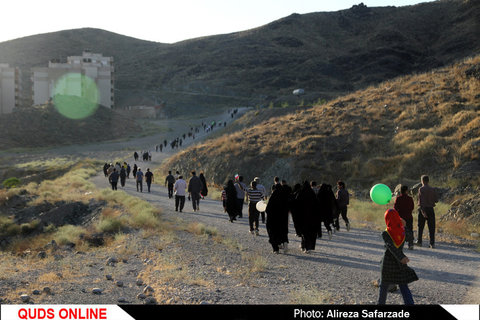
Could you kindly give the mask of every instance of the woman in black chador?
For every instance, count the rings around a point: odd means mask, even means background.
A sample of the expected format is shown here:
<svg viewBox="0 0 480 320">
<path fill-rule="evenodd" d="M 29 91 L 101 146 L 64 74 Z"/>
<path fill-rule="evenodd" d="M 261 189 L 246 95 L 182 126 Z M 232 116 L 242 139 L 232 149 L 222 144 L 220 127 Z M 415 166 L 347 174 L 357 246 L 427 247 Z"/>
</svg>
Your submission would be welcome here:
<svg viewBox="0 0 480 320">
<path fill-rule="evenodd" d="M 288 198 L 283 187 L 279 184 L 274 187 L 266 208 L 267 217 L 266 222 L 266 227 L 269 238 L 269 241 L 272 246 L 274 253 L 278 253 L 281 245 L 286 253 L 288 242 L 288 217 L 289 209 Z"/>
<path fill-rule="evenodd" d="M 305 181 L 297 197 L 298 213 L 301 217 L 301 225 L 300 229 L 302 238 L 302 251 L 308 253 L 315 249 L 317 235 L 321 222 L 320 213 L 319 215 L 320 209 L 319 204 L 315 193 L 311 187 L 309 182 Z"/>
<path fill-rule="evenodd" d="M 232 222 L 237 219 L 235 218 L 237 213 L 237 192 L 233 182 L 233 180 L 229 180 L 225 188 L 226 194 L 226 210 L 229 216 L 230 223 L 231 222 Z"/>
<path fill-rule="evenodd" d="M 122 166 L 121 170 L 120 171 L 120 176 L 121 186 L 124 187 L 125 187 L 126 178 L 127 176 L 125 167 Z"/>
<path fill-rule="evenodd" d="M 332 236 L 332 230 L 331 225 L 333 222 L 333 213 L 336 208 L 336 201 L 335 196 L 332 189 L 330 185 L 326 184 L 322 184 L 317 195 L 317 198 L 319 202 L 320 210 L 320 214 L 321 222 L 323 222 L 326 229 L 327 229 L 328 234 L 330 240 Z M 322 236 L 322 229 L 320 223 L 318 233 L 318 237 L 321 238 Z"/>
<path fill-rule="evenodd" d="M 293 190 L 288 199 L 290 211 L 292 218 L 293 223 L 296 234 L 297 237 L 301 237 L 301 226 L 302 224 L 301 217 L 302 219 L 301 212 L 299 212 L 299 207 L 297 199 L 299 193 L 301 189 L 301 184 L 297 183 L 296 185 L 295 183 Z"/>
<path fill-rule="evenodd" d="M 206 197 L 208 193 L 208 189 L 206 180 L 204 175 L 202 171 L 199 176 L 200 179 L 202 183 L 202 189 L 200 193 L 201 193 L 202 197 Z"/>
</svg>

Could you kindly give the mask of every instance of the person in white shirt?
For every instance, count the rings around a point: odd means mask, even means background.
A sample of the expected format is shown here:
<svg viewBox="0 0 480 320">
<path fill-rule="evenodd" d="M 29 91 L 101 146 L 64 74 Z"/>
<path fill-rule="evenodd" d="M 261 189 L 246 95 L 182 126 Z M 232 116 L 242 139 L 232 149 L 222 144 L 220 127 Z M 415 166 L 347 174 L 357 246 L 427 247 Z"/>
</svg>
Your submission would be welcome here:
<svg viewBox="0 0 480 320">
<path fill-rule="evenodd" d="M 175 183 L 173 189 L 174 189 L 175 197 L 175 211 L 181 210 L 180 211 L 181 213 L 183 209 L 185 204 L 185 198 L 187 186 L 187 184 L 182 175 L 179 175 L 178 179 Z"/>
</svg>

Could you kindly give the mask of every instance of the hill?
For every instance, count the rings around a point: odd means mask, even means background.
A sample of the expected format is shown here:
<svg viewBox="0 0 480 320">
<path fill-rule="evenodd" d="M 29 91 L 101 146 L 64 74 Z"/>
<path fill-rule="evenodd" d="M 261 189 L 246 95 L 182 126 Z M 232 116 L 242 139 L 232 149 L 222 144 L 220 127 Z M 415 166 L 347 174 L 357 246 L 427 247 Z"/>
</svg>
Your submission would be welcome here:
<svg viewBox="0 0 480 320">
<path fill-rule="evenodd" d="M 433 177 L 437 186 L 457 187 L 478 186 L 480 169 L 480 56 L 426 73 L 401 77 L 341 97 L 324 104 L 307 107 L 273 108 L 254 110 L 237 121 L 241 122 L 237 130 L 187 149 L 164 163 L 163 170 L 177 170 L 188 172 L 193 169 L 203 170 L 212 183 L 222 184 L 236 173 L 243 174 L 248 182 L 258 175 L 267 185 L 277 175 L 292 183 L 306 179 L 334 183 L 340 178 L 346 180 L 352 190 L 367 190 L 375 183 L 381 181 L 393 187 L 399 183 L 413 184 L 418 182 L 420 175 L 427 174 Z"/>
<path fill-rule="evenodd" d="M 78 120 L 69 119 L 63 116 L 51 105 L 45 105 L 31 108 L 27 108 L 21 112 L 16 112 L 0 117 L 0 149 L 19 148 L 36 148 L 57 145 L 80 144 L 123 138 L 143 131 L 136 122 L 119 112 L 100 106 L 92 115 L 87 118 Z"/>
<path fill-rule="evenodd" d="M 280 103 L 295 98 L 290 94 L 294 88 L 306 89 L 305 102 L 333 98 L 391 78 L 447 65 L 480 51 L 480 38 L 478 34 L 480 19 L 480 1 L 449 0 L 432 2 L 412 6 L 368 8 L 362 4 L 337 12 L 320 12 L 300 15 L 294 14 L 261 27 L 240 32 L 194 39 L 171 44 L 163 44 L 139 40 L 96 29 L 78 29 L 33 36 L 0 43 L 0 61 L 21 67 L 24 73 L 25 98 L 30 97 L 28 81 L 30 67 L 45 66 L 51 58 L 65 59 L 68 55 L 79 55 L 85 48 L 114 57 L 116 70 L 116 105 L 120 107 L 134 103 L 140 99 L 145 103 L 164 100 L 170 113 L 184 113 L 194 107 L 212 108 L 216 106 L 266 105 L 272 102 Z"/>
</svg>

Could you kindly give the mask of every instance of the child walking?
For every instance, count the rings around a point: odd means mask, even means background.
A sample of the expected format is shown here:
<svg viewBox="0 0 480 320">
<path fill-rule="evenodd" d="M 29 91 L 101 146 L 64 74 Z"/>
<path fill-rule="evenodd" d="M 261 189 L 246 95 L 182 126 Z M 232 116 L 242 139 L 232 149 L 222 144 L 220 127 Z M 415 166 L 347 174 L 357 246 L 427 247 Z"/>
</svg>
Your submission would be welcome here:
<svg viewBox="0 0 480 320">
<path fill-rule="evenodd" d="M 405 305 L 413 305 L 414 301 L 411 293 L 408 284 L 419 279 L 414 270 L 407 266 L 409 258 L 403 254 L 403 247 L 405 240 L 405 232 L 404 223 L 395 209 L 388 209 L 385 213 L 385 220 L 387 228 L 382 234 L 383 239 L 385 243 L 385 251 L 381 265 L 381 274 L 378 304 L 385 304 L 387 296 L 389 285 L 398 283 Z"/>
</svg>

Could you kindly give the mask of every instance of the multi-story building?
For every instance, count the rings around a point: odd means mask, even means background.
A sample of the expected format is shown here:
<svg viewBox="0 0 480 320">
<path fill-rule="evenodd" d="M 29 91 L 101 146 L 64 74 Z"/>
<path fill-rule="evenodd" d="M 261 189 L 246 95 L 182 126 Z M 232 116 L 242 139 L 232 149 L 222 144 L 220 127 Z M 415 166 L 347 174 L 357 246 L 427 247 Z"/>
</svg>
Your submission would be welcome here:
<svg viewBox="0 0 480 320">
<path fill-rule="evenodd" d="M 92 53 L 89 51 L 84 51 L 82 56 L 69 56 L 66 63 L 61 63 L 54 60 L 50 61 L 48 67 L 42 67 L 32 68 L 33 94 L 32 93 L 33 105 L 43 104 L 50 100 L 53 96 L 57 82 L 60 78 L 67 74 L 78 75 L 78 80 L 82 76 L 86 76 L 93 80 L 97 87 L 99 95 L 99 99 L 98 103 L 106 107 L 113 108 L 114 104 L 114 69 L 112 57 L 103 57 L 102 54 Z M 78 90 L 70 90 L 70 95 L 72 92 L 78 91 L 77 95 L 81 95 L 82 90 L 79 86 Z M 77 82 L 80 86 L 81 81 Z"/>
<path fill-rule="evenodd" d="M 18 68 L 11 67 L 7 64 L 0 64 L 0 114 L 7 114 L 12 112 L 16 106 L 18 108 L 20 89 L 20 73 Z"/>
</svg>

